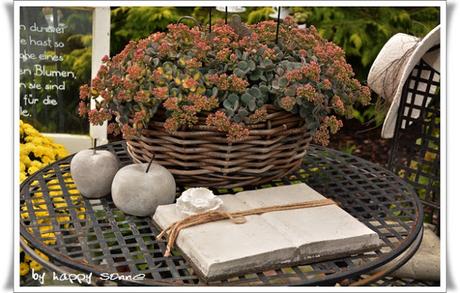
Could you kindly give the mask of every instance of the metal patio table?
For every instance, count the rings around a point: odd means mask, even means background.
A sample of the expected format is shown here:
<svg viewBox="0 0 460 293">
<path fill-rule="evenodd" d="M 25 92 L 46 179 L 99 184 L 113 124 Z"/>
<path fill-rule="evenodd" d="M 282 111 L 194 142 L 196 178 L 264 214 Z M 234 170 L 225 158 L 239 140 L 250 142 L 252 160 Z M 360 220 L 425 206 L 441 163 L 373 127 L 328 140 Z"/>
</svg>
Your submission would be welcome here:
<svg viewBox="0 0 460 293">
<path fill-rule="evenodd" d="M 21 184 L 20 193 L 21 218 L 20 223 L 21 245 L 33 257 L 37 255 L 32 248 L 37 249 L 49 257 L 49 261 L 37 258 L 40 263 L 50 270 L 61 272 L 76 272 L 93 273 L 94 285 L 112 284 L 125 285 L 226 286 L 277 285 L 362 285 L 378 280 L 401 266 L 414 254 L 421 241 L 423 229 L 423 208 L 414 190 L 400 178 L 383 167 L 354 156 L 324 147 L 310 145 L 302 167 L 293 174 L 266 184 L 245 189 L 262 188 L 304 182 L 325 196 L 334 200 L 345 210 L 378 234 L 385 245 L 376 250 L 328 261 L 292 266 L 244 275 L 207 284 L 202 282 L 178 250 L 170 257 L 162 257 L 166 247 L 165 240 L 155 240 L 158 231 L 152 223 L 150 217 L 138 217 L 126 215 L 116 208 L 109 196 L 99 199 L 86 199 L 81 196 L 72 181 L 70 170 L 71 156 L 56 162 L 32 175 Z M 116 142 L 98 147 L 115 153 L 121 166 L 132 163 L 124 142 Z M 99 277 L 104 273 L 115 273 L 116 283 L 103 281 Z M 243 188 L 213 190 L 217 194 L 241 192 Z M 145 273 L 145 279 L 140 281 L 131 277 Z"/>
</svg>

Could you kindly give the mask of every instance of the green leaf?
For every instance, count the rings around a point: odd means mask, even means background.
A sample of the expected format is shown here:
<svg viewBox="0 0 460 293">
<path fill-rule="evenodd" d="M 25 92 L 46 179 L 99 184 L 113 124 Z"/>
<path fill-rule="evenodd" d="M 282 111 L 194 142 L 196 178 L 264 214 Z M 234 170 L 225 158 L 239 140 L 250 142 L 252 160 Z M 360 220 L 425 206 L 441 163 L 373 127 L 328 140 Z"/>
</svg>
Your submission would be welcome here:
<svg viewBox="0 0 460 293">
<path fill-rule="evenodd" d="M 241 100 L 244 105 L 248 105 L 251 100 L 255 100 L 255 98 L 248 93 L 244 93 L 241 97 Z"/>
<path fill-rule="evenodd" d="M 250 65 L 249 64 L 247 61 L 240 61 L 237 66 L 238 68 L 245 72 L 248 70 Z"/>
<path fill-rule="evenodd" d="M 264 100 L 262 99 L 256 99 L 256 103 L 257 107 L 260 107 L 264 105 Z M 252 109 L 251 111 L 253 111 Z"/>
<path fill-rule="evenodd" d="M 359 50 L 362 46 L 362 40 L 359 34 L 358 33 L 354 33 L 350 36 L 350 40 L 353 44 L 355 48 Z"/>
<path fill-rule="evenodd" d="M 353 118 L 357 119 L 362 124 L 364 123 L 366 119 L 365 119 L 364 115 L 361 114 L 358 110 L 354 109 L 353 110 Z"/>
<path fill-rule="evenodd" d="M 177 96 L 180 92 L 180 90 L 179 89 L 174 87 L 175 88 L 171 88 L 170 91 L 170 95 L 173 96 Z"/>
<path fill-rule="evenodd" d="M 256 81 L 260 79 L 262 75 L 262 71 L 259 69 L 254 70 L 249 76 L 249 79 L 253 81 Z"/>
<path fill-rule="evenodd" d="M 229 95 L 227 99 L 224 100 L 223 105 L 225 109 L 235 111 L 238 109 L 239 105 L 239 98 L 235 93 L 234 95 L 233 93 Z"/>
<path fill-rule="evenodd" d="M 287 78 L 283 76 L 284 77 L 281 77 L 278 81 L 279 86 L 280 88 L 284 88 L 286 87 L 288 83 L 288 79 Z"/>
<path fill-rule="evenodd" d="M 259 85 L 259 88 L 262 94 L 263 96 L 264 94 L 264 96 L 268 94 L 269 90 L 269 88 L 265 85 Z"/>
<path fill-rule="evenodd" d="M 285 95 L 289 96 L 293 96 L 292 97 L 296 95 L 296 87 L 294 86 L 288 86 L 290 87 L 286 88 L 285 93 L 284 91 Z"/>
<path fill-rule="evenodd" d="M 227 99 L 228 100 L 233 104 L 237 102 L 239 99 L 238 95 L 232 93 L 232 94 L 229 95 Z"/>
<path fill-rule="evenodd" d="M 246 117 L 250 114 L 249 113 L 246 109 L 242 108 L 240 108 L 239 112 L 238 110 L 238 115 L 242 118 Z"/>
<path fill-rule="evenodd" d="M 234 116 L 234 111 L 231 109 L 224 109 L 224 111 L 226 115 L 227 116 L 231 118 Z"/>
<path fill-rule="evenodd" d="M 241 60 L 242 56 L 241 50 L 237 49 L 236 48 L 235 52 L 239 60 L 240 58 Z"/>
<path fill-rule="evenodd" d="M 266 69 L 270 68 L 274 68 L 273 62 L 269 59 L 264 59 L 262 63 L 263 65 Z"/>
<path fill-rule="evenodd" d="M 248 103 L 248 109 L 252 112 L 255 110 L 256 106 L 256 100 L 254 99 L 252 100 Z"/>
<path fill-rule="evenodd" d="M 218 88 L 217 87 L 213 87 L 212 90 L 212 97 L 216 97 L 218 93 Z"/>
<path fill-rule="evenodd" d="M 229 100 L 225 100 L 223 103 L 224 108 L 228 110 L 232 110 L 234 105 L 235 104 L 232 104 Z"/>
<path fill-rule="evenodd" d="M 274 74 L 271 72 L 267 72 L 266 75 L 267 81 L 271 81 L 274 77 Z"/>
<path fill-rule="evenodd" d="M 299 113 L 301 117 L 305 119 L 306 118 L 309 116 L 309 109 L 304 107 L 301 107 Z"/>
<path fill-rule="evenodd" d="M 246 73 L 246 72 L 238 68 L 237 67 L 234 71 L 234 74 L 239 77 L 241 78 L 245 77 Z"/>
<path fill-rule="evenodd" d="M 263 97 L 262 96 L 262 94 L 260 90 L 258 89 L 260 88 L 255 87 L 251 87 L 248 91 L 249 94 L 257 98 Z"/>
<path fill-rule="evenodd" d="M 275 70 L 276 74 L 279 74 L 277 75 L 282 76 L 284 74 L 284 70 L 283 68 L 279 66 L 279 68 L 278 66 Z"/>
</svg>

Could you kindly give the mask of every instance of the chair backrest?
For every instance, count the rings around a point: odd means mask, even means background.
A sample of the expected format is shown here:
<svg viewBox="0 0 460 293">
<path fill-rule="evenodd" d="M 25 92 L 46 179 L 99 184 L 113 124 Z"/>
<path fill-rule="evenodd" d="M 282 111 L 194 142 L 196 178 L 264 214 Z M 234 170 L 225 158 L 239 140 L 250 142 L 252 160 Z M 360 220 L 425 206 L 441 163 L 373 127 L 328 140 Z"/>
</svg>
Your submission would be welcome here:
<svg viewBox="0 0 460 293">
<path fill-rule="evenodd" d="M 413 185 L 424 206 L 425 220 L 435 225 L 439 235 L 440 189 L 440 83 L 440 74 L 422 59 L 414 68 L 404 85 L 397 117 L 396 127 L 389 158 L 388 168 Z"/>
</svg>

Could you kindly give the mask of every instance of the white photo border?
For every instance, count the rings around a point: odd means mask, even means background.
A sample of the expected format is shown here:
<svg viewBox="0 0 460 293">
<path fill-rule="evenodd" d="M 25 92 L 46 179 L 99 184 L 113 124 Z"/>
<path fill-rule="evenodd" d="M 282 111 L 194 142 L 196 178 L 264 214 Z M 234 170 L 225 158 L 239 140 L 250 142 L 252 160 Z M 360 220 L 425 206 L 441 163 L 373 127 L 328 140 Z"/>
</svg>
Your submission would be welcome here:
<svg viewBox="0 0 460 293">
<path fill-rule="evenodd" d="M 14 172 L 14 262 L 13 271 L 15 292 L 100 292 L 124 292 L 128 290 L 135 292 L 149 292 L 153 291 L 170 292 L 213 292 L 217 291 L 226 292 L 240 291 L 245 292 L 277 292 L 281 290 L 287 292 L 303 292 L 307 291 L 322 292 L 365 292 L 369 291 L 376 292 L 446 292 L 446 219 L 447 185 L 446 178 L 447 164 L 445 155 L 447 139 L 446 124 L 447 120 L 446 113 L 447 99 L 446 90 L 441 90 L 441 164 L 440 168 L 441 180 L 441 196 L 440 213 L 441 227 L 440 231 L 441 237 L 441 281 L 439 287 L 311 287 L 154 287 L 86 287 L 58 286 L 28 287 L 20 286 L 19 265 L 20 261 L 19 256 L 20 252 L 19 237 L 19 171 L 19 115 L 19 13 L 20 7 L 29 6 L 53 6 L 60 7 L 73 6 L 97 7 L 118 6 L 200 6 L 204 7 L 227 6 L 279 6 L 281 1 L 149 1 L 15 1 L 14 6 L 14 97 Z M 360 1 L 325 1 L 282 1 L 282 6 L 288 7 L 297 6 L 312 7 L 316 6 L 383 7 L 387 6 L 396 7 L 411 7 L 415 6 L 430 7 L 438 7 L 440 11 L 441 37 L 441 88 L 446 89 L 447 70 L 446 65 L 447 48 L 446 43 L 447 27 L 446 16 L 446 1 L 370 1 L 366 0 Z"/>
</svg>

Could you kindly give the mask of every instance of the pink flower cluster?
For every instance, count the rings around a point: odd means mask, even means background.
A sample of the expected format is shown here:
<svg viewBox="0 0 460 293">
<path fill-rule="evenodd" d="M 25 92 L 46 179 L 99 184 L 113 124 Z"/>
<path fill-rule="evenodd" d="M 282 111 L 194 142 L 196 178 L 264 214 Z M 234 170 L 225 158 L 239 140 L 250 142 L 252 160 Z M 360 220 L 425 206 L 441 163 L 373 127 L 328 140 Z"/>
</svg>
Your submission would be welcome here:
<svg viewBox="0 0 460 293">
<path fill-rule="evenodd" d="M 227 133 L 227 141 L 231 142 L 243 140 L 249 136 L 249 130 L 242 125 L 238 123 L 233 122 L 227 117 L 225 113 L 221 111 L 217 111 L 216 113 L 208 115 L 206 121 L 206 125 L 215 127 L 218 131 Z"/>
<path fill-rule="evenodd" d="M 247 80 L 241 78 L 233 74 L 229 76 L 228 75 L 224 73 L 225 74 L 215 74 L 209 75 L 207 76 L 208 82 L 211 86 L 216 85 L 219 90 L 226 91 L 231 91 L 239 93 L 244 93 L 249 84 Z"/>
</svg>

